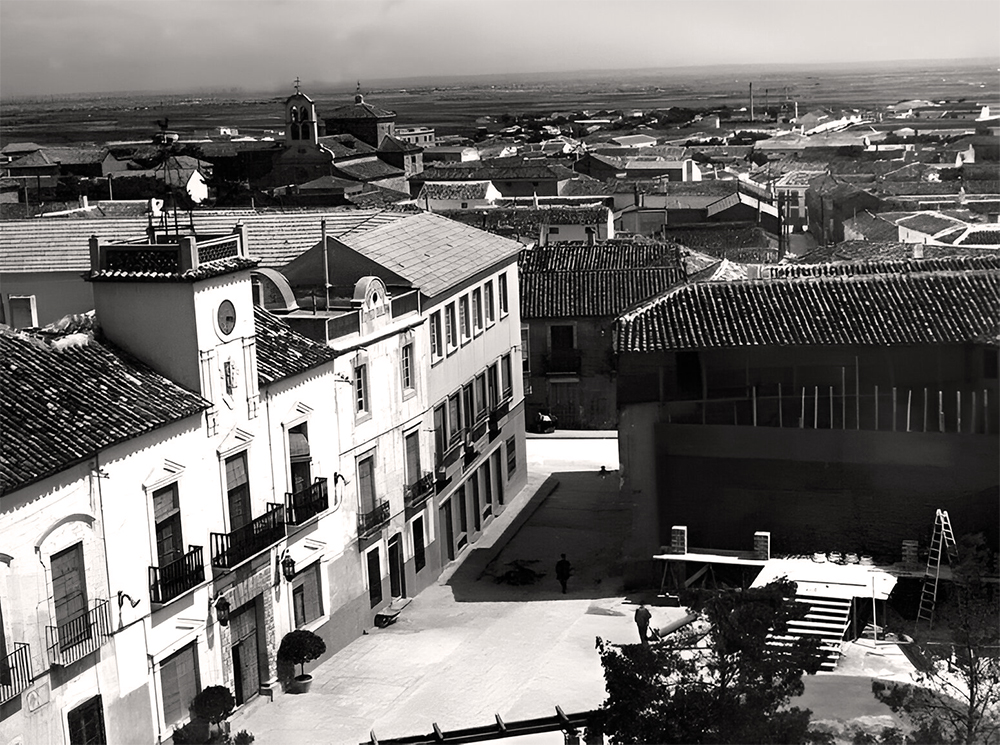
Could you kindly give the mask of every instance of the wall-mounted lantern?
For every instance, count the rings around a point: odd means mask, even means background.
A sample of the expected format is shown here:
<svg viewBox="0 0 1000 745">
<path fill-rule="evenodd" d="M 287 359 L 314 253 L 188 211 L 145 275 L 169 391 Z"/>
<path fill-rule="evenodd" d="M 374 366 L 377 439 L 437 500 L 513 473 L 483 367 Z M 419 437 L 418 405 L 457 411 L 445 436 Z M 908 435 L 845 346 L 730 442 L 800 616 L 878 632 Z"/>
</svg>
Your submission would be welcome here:
<svg viewBox="0 0 1000 745">
<path fill-rule="evenodd" d="M 221 626 L 227 626 L 229 621 L 230 612 L 231 606 L 226 597 L 219 595 L 214 603 L 217 620 Z"/>
<path fill-rule="evenodd" d="M 286 581 L 291 582 L 295 575 L 295 561 L 291 556 L 287 548 L 281 561 L 281 565 L 282 573 Z"/>
</svg>

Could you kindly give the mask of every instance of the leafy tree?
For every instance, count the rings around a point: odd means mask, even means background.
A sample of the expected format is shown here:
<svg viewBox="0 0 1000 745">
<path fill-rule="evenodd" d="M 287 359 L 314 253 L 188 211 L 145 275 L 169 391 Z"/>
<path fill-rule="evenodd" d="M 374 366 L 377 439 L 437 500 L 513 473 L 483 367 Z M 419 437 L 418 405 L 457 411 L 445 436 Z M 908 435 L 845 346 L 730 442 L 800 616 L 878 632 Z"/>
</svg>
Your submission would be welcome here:
<svg viewBox="0 0 1000 745">
<path fill-rule="evenodd" d="M 962 537 L 958 547 L 958 563 L 952 567 L 953 579 L 946 598 L 938 603 L 934 616 L 934 630 L 919 628 L 914 639 L 927 664 L 915 676 L 915 685 L 874 680 L 871 687 L 876 698 L 909 720 L 915 731 L 913 737 L 915 742 L 980 744 L 985 745 L 1000 743 L 1000 608 L 996 589 L 983 580 L 992 565 L 992 556 L 982 534 Z"/>
<path fill-rule="evenodd" d="M 608 694 L 604 704 L 602 726 L 613 743 L 784 743 L 809 742 L 812 737 L 808 731 L 811 711 L 787 706 L 791 698 L 803 692 L 802 674 L 816 672 L 820 663 L 815 641 L 799 640 L 783 647 L 768 642 L 768 634 L 785 635 L 788 621 L 805 616 L 807 606 L 793 602 L 795 584 L 784 579 L 761 588 L 691 596 L 690 606 L 699 614 L 702 630 L 679 631 L 657 644 L 614 645 L 597 638 Z"/>
</svg>

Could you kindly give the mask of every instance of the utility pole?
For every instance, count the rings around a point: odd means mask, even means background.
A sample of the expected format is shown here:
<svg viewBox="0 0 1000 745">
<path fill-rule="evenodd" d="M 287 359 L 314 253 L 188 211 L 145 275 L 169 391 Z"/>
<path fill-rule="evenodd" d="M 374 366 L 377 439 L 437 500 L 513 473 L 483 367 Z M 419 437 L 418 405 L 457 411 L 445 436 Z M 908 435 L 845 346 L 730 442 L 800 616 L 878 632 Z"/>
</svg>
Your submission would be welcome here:
<svg viewBox="0 0 1000 745">
<path fill-rule="evenodd" d="M 749 111 L 751 121 L 755 120 L 754 119 L 754 108 L 753 89 L 753 85 L 751 81 L 749 85 L 750 113 Z"/>
</svg>

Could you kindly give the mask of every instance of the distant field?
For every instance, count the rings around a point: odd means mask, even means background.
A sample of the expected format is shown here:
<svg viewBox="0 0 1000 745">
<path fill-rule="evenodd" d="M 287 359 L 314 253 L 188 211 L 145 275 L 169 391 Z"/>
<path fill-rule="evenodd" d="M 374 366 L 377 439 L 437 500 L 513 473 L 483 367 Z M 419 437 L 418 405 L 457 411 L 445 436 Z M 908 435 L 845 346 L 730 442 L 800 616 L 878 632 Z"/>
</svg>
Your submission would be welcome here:
<svg viewBox="0 0 1000 745">
<path fill-rule="evenodd" d="M 433 126 L 439 134 L 472 132 L 479 116 L 589 109 L 662 109 L 674 106 L 702 109 L 726 106 L 737 108 L 749 105 L 749 84 L 753 82 L 755 107 L 798 102 L 800 114 L 818 107 L 882 108 L 903 100 L 920 99 L 949 102 L 945 108 L 977 111 L 984 103 L 1000 108 L 1000 78 L 995 60 L 871 66 L 847 65 L 797 69 L 783 68 L 648 70 L 479 78 L 473 80 L 399 81 L 365 90 L 366 100 L 397 113 L 397 125 Z M 0 101 L 0 139 L 4 143 L 26 141 L 47 144 L 147 139 L 158 129 L 154 121 L 168 116 L 171 127 L 186 139 L 220 126 L 230 126 L 252 136 L 283 128 L 282 102 L 289 92 L 278 95 L 236 93 L 187 95 L 131 94 Z M 353 99 L 353 91 L 308 90 L 320 117 Z"/>
</svg>

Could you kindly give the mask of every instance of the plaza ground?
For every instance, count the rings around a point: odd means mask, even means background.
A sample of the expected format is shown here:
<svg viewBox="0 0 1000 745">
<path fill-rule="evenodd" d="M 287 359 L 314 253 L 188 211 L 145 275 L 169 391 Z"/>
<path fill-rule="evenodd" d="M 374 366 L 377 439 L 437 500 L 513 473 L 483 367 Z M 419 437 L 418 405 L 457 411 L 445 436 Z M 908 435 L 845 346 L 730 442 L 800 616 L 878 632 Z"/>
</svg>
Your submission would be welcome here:
<svg viewBox="0 0 1000 745">
<path fill-rule="evenodd" d="M 392 627 L 373 629 L 312 670 L 313 686 L 305 696 L 276 692 L 272 701 L 258 698 L 230 717 L 231 731 L 250 730 L 259 744 L 329 745 L 368 742 L 373 731 L 381 739 L 429 732 L 435 723 L 443 730 L 492 724 L 497 714 L 506 721 L 554 715 L 556 705 L 569 714 L 599 707 L 605 695 L 601 665 L 595 647 L 596 637 L 623 644 L 639 640 L 633 618 L 635 605 L 622 590 L 619 556 L 630 521 L 630 505 L 618 498 L 618 445 L 613 433 L 588 433 L 580 438 L 558 433 L 527 440 L 529 482 L 481 538 L 444 571 L 438 581 L 411 600 Z M 793 703 L 813 709 L 813 719 L 839 722 L 860 717 L 888 717 L 889 711 L 874 701 L 870 688 L 871 676 L 906 676 L 907 664 L 896 647 L 852 645 L 836 673 L 807 678 L 805 696 Z M 495 579 L 515 562 L 540 575 L 532 584 L 511 585 Z M 553 567 L 563 552 L 574 566 L 566 595 L 561 592 Z M 686 613 L 681 608 L 651 607 L 654 627 L 662 627 Z"/>
</svg>

